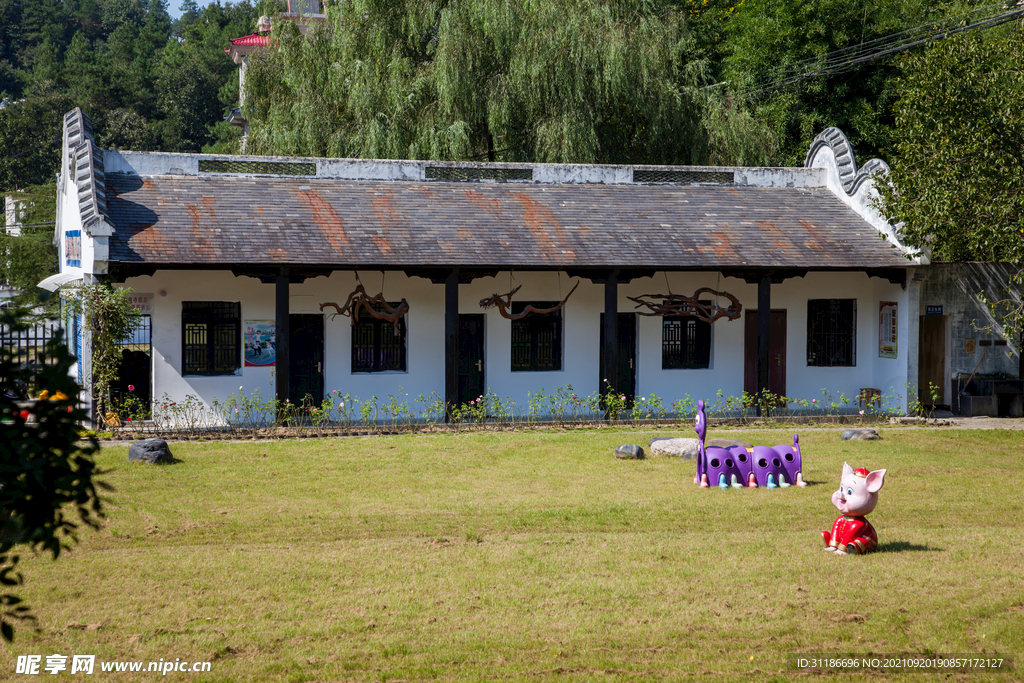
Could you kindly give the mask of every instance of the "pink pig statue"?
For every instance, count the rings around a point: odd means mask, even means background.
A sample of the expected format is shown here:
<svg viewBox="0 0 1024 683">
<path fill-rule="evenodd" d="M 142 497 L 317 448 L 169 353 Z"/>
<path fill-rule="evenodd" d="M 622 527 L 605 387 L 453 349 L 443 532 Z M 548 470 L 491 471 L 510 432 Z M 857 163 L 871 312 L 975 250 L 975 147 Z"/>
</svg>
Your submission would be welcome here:
<svg viewBox="0 0 1024 683">
<path fill-rule="evenodd" d="M 827 551 L 832 551 L 839 555 L 844 555 L 848 553 L 863 554 L 875 548 L 878 543 L 876 531 L 865 517 L 877 507 L 878 493 L 884 484 L 885 469 L 870 472 L 863 468 L 854 469 L 844 462 L 840 488 L 832 494 L 832 502 L 842 515 L 836 519 L 831 530 L 822 532 Z"/>
</svg>

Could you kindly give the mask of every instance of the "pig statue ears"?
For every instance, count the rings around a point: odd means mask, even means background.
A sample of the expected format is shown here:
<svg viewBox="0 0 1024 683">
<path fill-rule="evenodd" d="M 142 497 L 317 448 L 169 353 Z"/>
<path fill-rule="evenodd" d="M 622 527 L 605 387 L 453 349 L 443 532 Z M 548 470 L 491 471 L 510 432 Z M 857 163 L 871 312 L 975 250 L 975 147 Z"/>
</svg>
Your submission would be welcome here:
<svg viewBox="0 0 1024 683">
<path fill-rule="evenodd" d="M 853 474 L 853 469 L 848 463 L 844 462 L 842 473 L 842 477 L 846 477 L 848 475 Z"/>
<path fill-rule="evenodd" d="M 884 477 L 886 473 L 885 468 L 880 470 L 876 470 L 869 473 L 866 478 L 867 491 L 870 493 L 877 493 L 882 488 L 884 481 Z"/>
</svg>

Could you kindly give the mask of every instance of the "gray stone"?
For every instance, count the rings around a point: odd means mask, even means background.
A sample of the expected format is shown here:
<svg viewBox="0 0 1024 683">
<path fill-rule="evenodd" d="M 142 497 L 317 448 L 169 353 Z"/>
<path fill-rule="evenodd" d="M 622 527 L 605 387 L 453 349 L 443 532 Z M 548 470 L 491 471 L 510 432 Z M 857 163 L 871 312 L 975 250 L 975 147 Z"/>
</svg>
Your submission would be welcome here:
<svg viewBox="0 0 1024 683">
<path fill-rule="evenodd" d="M 638 445 L 621 445 L 615 449 L 615 458 L 624 459 L 644 459 L 644 451 L 642 447 Z"/>
<path fill-rule="evenodd" d="M 130 444 L 128 456 L 129 461 L 139 460 L 153 464 L 168 464 L 176 462 L 165 440 L 161 438 L 152 438 Z"/>
<path fill-rule="evenodd" d="M 658 438 L 652 440 L 650 446 L 651 452 L 657 454 L 679 457 L 688 460 L 696 459 L 699 441 L 697 438 Z"/>
<path fill-rule="evenodd" d="M 864 428 L 860 429 L 849 429 L 842 431 L 841 440 L 880 440 L 883 438 L 873 429 L 869 429 Z"/>
<path fill-rule="evenodd" d="M 710 446 L 724 448 L 728 448 L 732 446 L 740 446 L 746 449 L 752 449 L 754 445 L 737 439 L 717 438 L 712 439 L 707 439 L 705 443 L 706 447 Z"/>
</svg>

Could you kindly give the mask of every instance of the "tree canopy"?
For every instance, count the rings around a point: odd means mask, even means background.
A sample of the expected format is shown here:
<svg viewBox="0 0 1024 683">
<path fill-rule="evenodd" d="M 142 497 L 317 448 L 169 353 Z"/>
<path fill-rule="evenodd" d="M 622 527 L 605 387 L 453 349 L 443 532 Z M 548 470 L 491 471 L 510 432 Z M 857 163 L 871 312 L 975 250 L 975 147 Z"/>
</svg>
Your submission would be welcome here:
<svg viewBox="0 0 1024 683">
<path fill-rule="evenodd" d="M 701 163 L 714 153 L 757 155 L 756 145 L 732 145 L 732 135 L 712 134 L 702 113 L 704 96 L 696 89 L 704 63 L 686 58 L 695 47 L 683 13 L 671 3 L 652 0 L 571 0 L 453 0 L 446 2 L 350 0 L 328 6 L 327 24 L 302 37 L 292 22 L 277 22 L 270 50 L 249 59 L 244 112 L 252 125 L 251 150 L 266 153 L 363 157 L 605 163 Z M 729 114 L 721 108 L 715 121 Z"/>
<path fill-rule="evenodd" d="M 1020 21 L 988 32 L 961 35 L 935 44 L 921 54 L 907 54 L 902 63 L 904 74 L 899 82 L 900 97 L 895 106 L 896 140 L 888 183 L 879 185 L 882 211 L 909 243 L 930 250 L 933 259 L 951 261 L 996 261 L 1017 265 L 1016 286 L 1024 282 L 1024 215 L 1024 26 Z M 1008 338 L 1019 339 L 1024 331 L 1024 305 L 1018 292 L 983 292 Z"/>
</svg>

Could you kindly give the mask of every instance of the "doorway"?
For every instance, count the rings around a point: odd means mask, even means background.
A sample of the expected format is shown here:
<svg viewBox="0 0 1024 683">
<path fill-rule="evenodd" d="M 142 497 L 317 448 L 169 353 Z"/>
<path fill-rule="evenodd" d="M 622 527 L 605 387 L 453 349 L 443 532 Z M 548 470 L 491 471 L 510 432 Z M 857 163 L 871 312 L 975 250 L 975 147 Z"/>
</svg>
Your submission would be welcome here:
<svg viewBox="0 0 1024 683">
<path fill-rule="evenodd" d="M 307 400 L 311 401 L 313 406 L 319 406 L 324 397 L 324 378 L 323 373 L 324 351 L 324 319 L 322 315 L 310 314 L 290 314 L 289 319 L 290 332 L 289 387 L 289 399 L 293 405 L 301 406 Z"/>
<path fill-rule="evenodd" d="M 459 314 L 458 319 L 459 329 L 458 333 L 457 390 L 457 403 L 461 406 L 485 394 L 484 347 L 484 314 Z"/>
<path fill-rule="evenodd" d="M 770 316 L 769 382 L 768 387 L 770 392 L 777 397 L 786 397 L 787 309 L 771 309 Z M 745 319 L 745 335 L 744 354 L 745 358 L 744 391 L 753 397 L 757 392 L 757 356 L 758 352 L 757 311 L 747 309 Z"/>
<path fill-rule="evenodd" d="M 919 351 L 918 366 L 919 370 L 918 385 L 918 399 L 924 409 L 949 409 L 949 402 L 945 400 L 946 388 L 950 384 L 947 380 L 947 354 L 949 315 L 924 315 L 919 317 Z"/>
<path fill-rule="evenodd" d="M 631 405 L 634 401 L 636 390 L 636 358 L 637 316 L 633 313 L 618 313 L 618 384 L 617 390 L 626 397 L 627 402 Z M 604 379 L 608 377 L 604 364 L 604 313 L 600 313 L 600 363 L 599 392 L 603 392 L 605 388 Z"/>
</svg>

